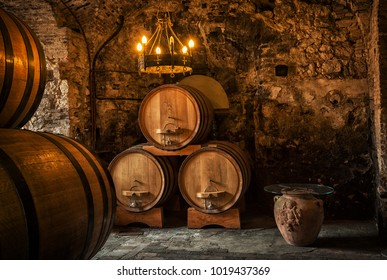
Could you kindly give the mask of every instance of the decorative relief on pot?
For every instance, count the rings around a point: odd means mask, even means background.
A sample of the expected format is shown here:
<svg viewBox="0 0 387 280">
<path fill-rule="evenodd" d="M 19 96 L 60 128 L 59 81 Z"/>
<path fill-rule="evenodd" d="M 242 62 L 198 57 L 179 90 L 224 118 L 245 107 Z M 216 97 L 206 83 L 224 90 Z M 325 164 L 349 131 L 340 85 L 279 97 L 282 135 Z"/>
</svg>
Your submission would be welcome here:
<svg viewBox="0 0 387 280">
<path fill-rule="evenodd" d="M 281 225 L 285 225 L 286 229 L 289 231 L 296 231 L 298 226 L 300 226 L 302 212 L 300 211 L 302 210 L 297 207 L 297 205 L 296 201 L 289 200 L 284 203 L 282 208 L 279 212 L 277 219 L 281 221 Z"/>
</svg>

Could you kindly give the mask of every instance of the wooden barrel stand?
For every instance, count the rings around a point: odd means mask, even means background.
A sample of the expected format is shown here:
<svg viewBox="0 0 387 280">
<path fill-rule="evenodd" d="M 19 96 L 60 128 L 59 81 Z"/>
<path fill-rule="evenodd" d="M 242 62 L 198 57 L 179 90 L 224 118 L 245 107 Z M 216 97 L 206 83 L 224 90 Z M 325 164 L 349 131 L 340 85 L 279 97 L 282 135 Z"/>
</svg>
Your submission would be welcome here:
<svg viewBox="0 0 387 280">
<path fill-rule="evenodd" d="M 216 225 L 221 226 L 225 228 L 236 229 L 241 229 L 240 213 L 239 208 L 231 208 L 223 212 L 215 214 L 210 214 L 199 211 L 194 208 L 190 207 L 187 211 L 187 227 L 194 229 L 202 228 L 208 226 Z"/>
<path fill-rule="evenodd" d="M 120 206 L 117 206 L 115 225 L 120 226 L 126 226 L 130 224 L 139 223 L 144 224 L 152 228 L 163 228 L 165 224 L 164 219 L 164 209 L 161 207 L 155 207 L 149 210 L 142 212 L 132 212 L 127 210 Z"/>
</svg>

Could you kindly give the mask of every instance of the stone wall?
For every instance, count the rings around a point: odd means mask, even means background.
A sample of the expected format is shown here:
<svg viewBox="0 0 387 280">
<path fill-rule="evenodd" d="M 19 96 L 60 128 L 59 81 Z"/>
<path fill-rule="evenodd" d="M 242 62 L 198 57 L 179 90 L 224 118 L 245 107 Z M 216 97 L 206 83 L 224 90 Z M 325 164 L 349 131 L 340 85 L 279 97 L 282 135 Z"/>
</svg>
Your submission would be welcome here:
<svg viewBox="0 0 387 280">
<path fill-rule="evenodd" d="M 254 115 L 257 168 L 261 170 L 258 179 L 265 184 L 276 182 L 318 182 L 335 187 L 335 194 L 325 200 L 329 215 L 336 216 L 348 211 L 355 217 L 371 214 L 373 189 L 372 141 L 369 130 L 369 103 L 364 41 L 356 15 L 347 5 L 336 3 L 330 6 L 307 4 L 300 1 L 277 1 L 273 12 L 258 16 L 266 23 L 259 51 L 258 89 L 254 99 L 256 105 Z"/>
<path fill-rule="evenodd" d="M 335 193 L 326 198 L 326 212 L 329 217 L 363 218 L 372 216 L 374 197 L 373 183 L 374 173 L 370 124 L 370 100 L 368 88 L 366 36 L 369 32 L 370 5 L 364 0 L 317 0 L 313 1 L 301 0 L 233 0 L 229 1 L 187 0 L 169 2 L 167 9 L 171 11 L 176 34 L 191 34 L 196 41 L 194 73 L 213 77 L 222 85 L 228 95 L 230 106 L 228 113 L 217 116 L 217 138 L 236 143 L 248 151 L 254 162 L 254 178 L 249 191 L 250 202 L 263 207 L 259 210 L 270 212 L 272 198 L 263 192 L 263 186 L 274 183 L 294 182 L 327 184 L 335 188 Z M 38 18 L 48 22 L 34 27 L 45 47 L 46 55 L 56 64 L 50 68 L 52 86 L 47 86 L 45 99 L 28 128 L 53 131 L 77 137 L 90 146 L 107 162 L 126 148 L 145 141 L 137 124 L 137 112 L 143 98 L 151 89 L 165 83 L 176 83 L 184 77 L 177 75 L 176 78 L 139 75 L 136 66 L 137 54 L 135 48 L 143 33 L 150 35 L 159 6 L 158 1 L 145 1 L 133 0 L 130 4 L 115 0 L 96 1 L 56 0 L 35 0 L 27 2 L 18 0 L 4 6 L 22 16 L 36 17 L 35 8 L 45 15 Z M 48 115 L 51 109 L 57 116 Z M 55 54 L 55 45 L 60 47 Z"/>
<path fill-rule="evenodd" d="M 40 105 L 37 111 L 29 122 L 25 126 L 26 129 L 51 132 L 65 135 L 69 135 L 70 131 L 69 126 L 69 81 L 61 77 L 61 65 L 68 63 L 68 48 L 69 36 L 67 28 L 58 26 L 50 5 L 44 1 L 35 1 L 13 0 L 11 1 L 0 1 L 0 7 L 12 13 L 21 19 L 35 32 L 41 43 L 46 57 L 48 76 L 44 94 Z"/>
</svg>

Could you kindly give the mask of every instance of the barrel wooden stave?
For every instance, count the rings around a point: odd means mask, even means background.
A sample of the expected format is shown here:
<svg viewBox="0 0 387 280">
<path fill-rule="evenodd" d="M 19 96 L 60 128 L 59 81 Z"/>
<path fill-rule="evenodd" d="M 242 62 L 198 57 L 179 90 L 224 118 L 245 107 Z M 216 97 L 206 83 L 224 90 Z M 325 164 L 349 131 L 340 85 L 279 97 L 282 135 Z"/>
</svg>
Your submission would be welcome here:
<svg viewBox="0 0 387 280">
<path fill-rule="evenodd" d="M 107 170 L 91 152 L 77 142 L 69 138 L 46 133 L 34 133 L 29 131 L 8 129 L 0 129 L 0 179 L 2 203 L 0 219 L 0 259 L 89 259 L 102 247 L 111 231 L 114 222 L 116 201 L 113 183 Z M 14 248 L 13 244 L 18 244 L 18 248 Z"/>
<path fill-rule="evenodd" d="M 224 141 L 214 141 L 202 145 L 202 148 L 194 152 L 185 159 L 182 164 L 179 171 L 178 182 L 180 192 L 188 204 L 197 210 L 206 213 L 218 213 L 223 212 L 229 209 L 233 206 L 242 198 L 249 186 L 251 178 L 251 163 L 244 151 L 234 144 Z M 208 199 L 204 199 L 209 193 L 213 193 Z M 209 207 L 209 203 L 213 205 L 213 208 Z"/>
<path fill-rule="evenodd" d="M 143 144 L 132 147 L 120 153 L 113 159 L 109 165 L 109 169 L 113 179 L 116 191 L 118 205 L 131 212 L 144 212 L 162 204 L 168 200 L 177 187 L 177 175 L 175 171 L 175 164 L 170 157 L 156 156 L 143 149 Z M 126 194 L 129 191 L 135 191 L 139 192 L 140 200 L 137 196 L 132 197 Z"/>
<path fill-rule="evenodd" d="M 243 181 L 242 196 L 245 193 L 251 180 L 253 164 L 250 155 L 246 151 L 242 149 L 237 145 L 231 142 L 225 141 L 214 140 L 204 144 L 203 147 L 215 147 L 218 149 L 222 150 L 232 156 L 236 161 L 241 170 L 242 174 Z"/>
<path fill-rule="evenodd" d="M 187 144 L 196 143 L 201 143 L 204 141 L 206 141 L 208 136 L 212 130 L 213 127 L 214 113 L 212 105 L 209 101 L 201 91 L 192 87 L 185 85 L 180 85 L 180 87 L 190 92 L 191 95 L 193 95 L 195 100 L 198 105 L 200 119 L 199 120 L 200 124 L 196 134 L 193 135 L 192 140 Z"/>
<path fill-rule="evenodd" d="M 6 181 L 4 180 L 8 175 L 0 163 L 0 203 L 1 207 L 0 224 L 1 229 L 0 234 L 0 259 L 18 259 L 27 258 L 26 254 L 20 254 L 20 252 L 25 252 L 25 248 L 28 248 L 28 236 L 25 234 L 28 229 L 26 224 L 24 221 L 24 214 L 22 205 L 16 192 L 14 191 L 15 187 L 11 180 Z"/>
<path fill-rule="evenodd" d="M 44 52 L 40 43 L 36 36 L 28 26 L 15 16 L 1 9 L 0 10 L 0 29 L 1 33 L 0 40 L 0 127 L 5 128 L 9 128 L 22 127 L 32 116 L 39 105 L 43 95 L 46 81 L 46 65 Z"/>
<path fill-rule="evenodd" d="M 142 133 L 149 143 L 161 149 L 168 150 L 179 150 L 191 144 L 201 143 L 205 141 L 211 131 L 214 112 L 211 104 L 205 96 L 198 90 L 192 87 L 167 84 L 158 87 L 150 91 L 146 96 L 141 104 L 139 112 L 139 123 Z"/>
</svg>

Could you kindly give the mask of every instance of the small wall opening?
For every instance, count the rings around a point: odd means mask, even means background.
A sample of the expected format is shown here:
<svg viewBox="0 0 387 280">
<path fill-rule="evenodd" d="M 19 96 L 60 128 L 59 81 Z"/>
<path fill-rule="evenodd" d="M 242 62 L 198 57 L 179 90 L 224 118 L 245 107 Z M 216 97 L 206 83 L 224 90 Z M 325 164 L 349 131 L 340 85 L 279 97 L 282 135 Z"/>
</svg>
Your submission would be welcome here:
<svg viewBox="0 0 387 280">
<path fill-rule="evenodd" d="M 288 74 L 288 66 L 284 65 L 277 65 L 275 68 L 275 75 L 278 76 L 286 77 Z"/>
</svg>

